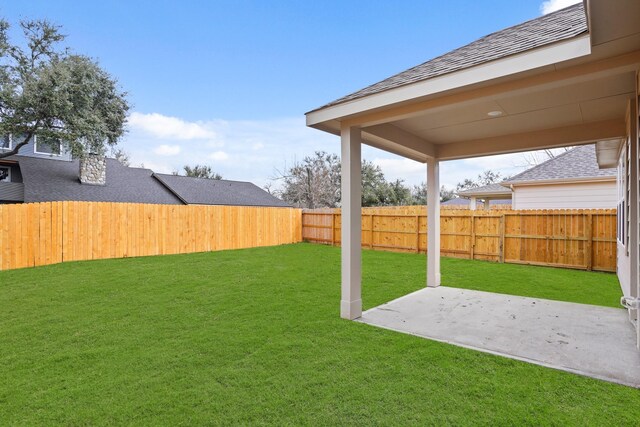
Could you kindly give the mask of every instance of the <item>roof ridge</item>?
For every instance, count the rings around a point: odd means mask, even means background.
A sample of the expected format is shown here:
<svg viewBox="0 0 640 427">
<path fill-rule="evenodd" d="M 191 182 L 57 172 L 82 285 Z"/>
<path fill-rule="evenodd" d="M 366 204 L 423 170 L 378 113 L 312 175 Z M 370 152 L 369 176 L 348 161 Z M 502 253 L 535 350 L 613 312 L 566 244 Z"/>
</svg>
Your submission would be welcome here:
<svg viewBox="0 0 640 427">
<path fill-rule="evenodd" d="M 546 160 L 515 175 L 508 179 L 503 181 L 503 183 L 516 182 L 515 179 L 524 174 L 535 170 L 549 163 L 550 162 L 555 161 L 563 157 L 577 149 L 585 146 L 589 146 L 589 144 L 581 146 L 576 146 L 571 149 L 564 152 L 554 157 L 552 157 Z"/>
<path fill-rule="evenodd" d="M 253 182 L 249 181 L 232 180 L 226 179 L 216 179 L 212 178 L 196 177 L 181 175 L 176 174 L 156 173 L 154 172 L 155 175 L 160 175 L 162 176 L 175 177 L 193 179 L 199 179 L 213 181 L 231 182 L 240 183 L 250 184 L 255 185 Z"/>
</svg>

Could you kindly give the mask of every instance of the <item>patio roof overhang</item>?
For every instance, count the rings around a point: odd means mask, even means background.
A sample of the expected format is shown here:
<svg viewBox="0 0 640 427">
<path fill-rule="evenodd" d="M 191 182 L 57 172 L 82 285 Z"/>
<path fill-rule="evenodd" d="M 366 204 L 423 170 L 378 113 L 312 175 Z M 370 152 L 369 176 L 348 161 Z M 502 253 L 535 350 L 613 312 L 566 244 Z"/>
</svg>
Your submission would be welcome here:
<svg viewBox="0 0 640 427">
<path fill-rule="evenodd" d="M 307 125 L 341 137 L 342 191 L 342 280 L 341 317 L 353 320 L 361 316 L 361 145 L 366 144 L 427 164 L 427 287 L 440 286 L 440 234 L 439 165 L 441 161 L 593 143 L 598 145 L 597 153 L 605 153 L 604 147 L 614 150 L 620 142 L 637 134 L 631 119 L 637 116 L 638 74 L 640 70 L 640 0 L 584 0 L 584 7 L 571 6 L 548 18 L 540 18 L 486 37 L 467 46 L 465 52 L 445 65 L 446 72 L 433 71 L 442 64 L 436 64 L 424 73 L 412 73 L 418 66 L 306 114 Z M 632 233 L 632 259 L 637 259 L 637 236 Z M 484 62 L 475 60 L 475 43 L 479 43 Z M 497 40 L 495 45 L 483 43 L 500 35 L 510 35 Z M 629 177 L 638 179 L 635 163 Z M 510 52 L 503 56 L 495 56 L 496 50 Z M 630 212 L 630 218 L 638 218 L 634 207 Z"/>
<path fill-rule="evenodd" d="M 448 160 L 607 141 L 618 141 L 628 133 L 625 119 L 629 101 L 636 93 L 636 73 L 640 66 L 640 29 L 636 19 L 640 14 L 640 2 L 629 0 L 610 2 L 592 0 L 585 3 L 590 31 L 572 38 L 479 65 L 328 106 L 307 113 L 307 125 L 339 136 L 341 127 L 357 127 L 361 129 L 363 143 L 422 162 L 429 157 Z"/>
</svg>

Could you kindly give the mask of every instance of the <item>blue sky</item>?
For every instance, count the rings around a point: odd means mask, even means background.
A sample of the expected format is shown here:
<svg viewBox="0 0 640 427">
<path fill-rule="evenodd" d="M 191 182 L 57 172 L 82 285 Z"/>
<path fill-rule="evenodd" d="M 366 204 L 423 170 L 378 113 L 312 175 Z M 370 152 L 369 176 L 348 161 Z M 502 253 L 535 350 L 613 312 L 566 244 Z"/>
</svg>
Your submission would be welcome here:
<svg viewBox="0 0 640 427">
<path fill-rule="evenodd" d="M 0 14 L 14 24 L 21 18 L 46 18 L 62 26 L 69 45 L 74 51 L 92 56 L 117 79 L 128 93 L 133 106 L 128 133 L 120 145 L 131 154 L 133 162 L 164 173 L 179 169 L 185 164 L 206 163 L 229 179 L 249 180 L 263 186 L 279 170 L 316 150 L 339 152 L 339 138 L 304 127 L 304 113 L 325 103 L 460 46 L 489 33 L 540 16 L 543 12 L 571 4 L 577 0 L 409 1 L 92 1 L 31 0 L 0 3 Z M 441 181 L 448 186 L 490 167 L 508 174 L 521 170 L 522 160 L 515 155 L 443 163 Z M 379 164 L 390 179 L 400 178 L 412 184 L 424 181 L 424 166 L 375 149 L 365 149 L 362 156 Z"/>
</svg>

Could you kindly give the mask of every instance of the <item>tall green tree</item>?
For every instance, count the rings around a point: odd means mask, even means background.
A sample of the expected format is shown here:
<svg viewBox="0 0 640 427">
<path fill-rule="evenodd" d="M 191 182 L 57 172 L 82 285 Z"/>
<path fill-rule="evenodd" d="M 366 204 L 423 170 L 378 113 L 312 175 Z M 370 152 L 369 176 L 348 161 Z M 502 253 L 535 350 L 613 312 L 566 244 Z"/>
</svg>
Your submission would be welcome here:
<svg viewBox="0 0 640 427">
<path fill-rule="evenodd" d="M 129 107 L 125 92 L 120 90 L 115 79 L 92 59 L 86 56 L 70 53 L 70 49 L 59 46 L 66 39 L 58 27 L 45 20 L 24 20 L 19 23 L 24 38 L 23 42 L 13 42 L 9 37 L 9 22 L 0 18 L 0 134 L 11 134 L 14 140 L 12 150 L 0 152 L 0 158 L 15 154 L 34 136 L 57 147 L 59 142 L 76 157 L 89 153 L 104 154 L 107 147 L 114 146 L 124 133 L 127 114 Z"/>
</svg>

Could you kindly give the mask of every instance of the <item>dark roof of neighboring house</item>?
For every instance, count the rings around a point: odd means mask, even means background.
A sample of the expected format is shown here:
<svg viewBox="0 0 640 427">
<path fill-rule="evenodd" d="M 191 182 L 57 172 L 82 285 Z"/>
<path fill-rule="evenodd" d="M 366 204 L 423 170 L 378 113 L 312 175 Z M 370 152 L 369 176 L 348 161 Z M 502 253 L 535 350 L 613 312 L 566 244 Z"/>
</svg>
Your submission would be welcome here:
<svg viewBox="0 0 640 427">
<path fill-rule="evenodd" d="M 334 101 L 318 109 L 320 109 L 381 92 L 443 75 L 489 62 L 578 36 L 588 31 L 586 16 L 582 2 L 580 3 L 483 37 L 465 46 L 454 50 Z"/>
<path fill-rule="evenodd" d="M 507 188 L 500 183 L 495 183 L 467 190 L 457 192 L 458 195 L 466 196 L 483 195 L 489 195 L 493 194 L 500 195 L 511 195 L 511 190 Z"/>
<path fill-rule="evenodd" d="M 595 145 L 591 144 L 576 147 L 558 156 L 531 168 L 503 182 L 504 185 L 535 181 L 558 180 L 576 180 L 592 178 L 615 178 L 616 174 L 616 168 L 604 169 L 600 169 L 597 163 Z"/>
<path fill-rule="evenodd" d="M 93 185 L 81 184 L 78 177 L 79 173 L 79 160 L 66 161 L 38 158 L 18 155 L 7 158 L 7 160 L 17 160 L 21 169 L 24 185 L 24 202 L 62 201 L 67 200 L 82 201 L 122 202 L 160 204 L 182 204 L 181 200 L 174 195 L 161 183 L 153 177 L 153 172 L 148 169 L 127 167 L 114 159 L 107 159 L 106 185 Z"/>
<path fill-rule="evenodd" d="M 471 200 L 467 199 L 459 198 L 454 198 L 441 203 L 441 205 L 450 206 L 468 206 Z"/>
<path fill-rule="evenodd" d="M 168 187 L 176 195 L 187 204 L 228 205 L 256 206 L 275 207 L 289 207 L 290 205 L 272 195 L 250 182 L 206 179 L 164 174 L 155 174 L 154 176 Z"/>
</svg>

